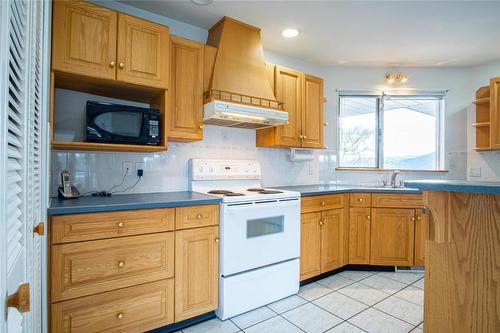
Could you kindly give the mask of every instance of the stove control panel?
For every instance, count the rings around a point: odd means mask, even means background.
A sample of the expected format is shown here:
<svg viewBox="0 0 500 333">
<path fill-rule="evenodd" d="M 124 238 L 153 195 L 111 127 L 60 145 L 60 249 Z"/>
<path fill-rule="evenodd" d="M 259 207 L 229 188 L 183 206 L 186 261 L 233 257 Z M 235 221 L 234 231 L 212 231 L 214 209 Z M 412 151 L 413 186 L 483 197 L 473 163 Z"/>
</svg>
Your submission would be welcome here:
<svg viewBox="0 0 500 333">
<path fill-rule="evenodd" d="M 252 179 L 257 180 L 261 179 L 261 171 L 259 162 L 254 160 L 225 160 L 203 159 L 190 159 L 190 176 L 191 180 L 237 180 Z"/>
</svg>

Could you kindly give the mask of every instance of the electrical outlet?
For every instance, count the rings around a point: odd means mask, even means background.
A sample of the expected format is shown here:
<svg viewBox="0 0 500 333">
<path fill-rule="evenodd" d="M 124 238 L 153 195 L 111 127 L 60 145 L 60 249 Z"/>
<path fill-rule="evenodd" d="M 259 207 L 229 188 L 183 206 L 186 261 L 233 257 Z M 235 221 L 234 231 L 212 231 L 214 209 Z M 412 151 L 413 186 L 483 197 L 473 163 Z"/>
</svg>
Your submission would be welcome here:
<svg viewBox="0 0 500 333">
<path fill-rule="evenodd" d="M 135 165 L 136 170 L 143 170 L 144 173 L 145 167 L 145 163 L 143 162 L 136 162 Z"/>
<path fill-rule="evenodd" d="M 123 177 L 132 175 L 133 173 L 133 163 L 131 162 L 123 162 L 122 169 L 122 175 Z"/>
<path fill-rule="evenodd" d="M 472 177 L 481 177 L 481 168 L 479 167 L 477 168 L 470 168 L 469 171 L 469 176 Z"/>
</svg>

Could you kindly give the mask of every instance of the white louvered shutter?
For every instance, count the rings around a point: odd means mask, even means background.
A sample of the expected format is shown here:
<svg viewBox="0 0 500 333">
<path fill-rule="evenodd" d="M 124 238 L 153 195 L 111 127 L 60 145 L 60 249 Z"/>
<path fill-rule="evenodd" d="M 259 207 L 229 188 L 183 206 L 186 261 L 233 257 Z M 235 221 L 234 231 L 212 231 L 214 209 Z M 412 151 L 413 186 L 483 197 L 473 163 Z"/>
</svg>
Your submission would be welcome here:
<svg viewBox="0 0 500 333">
<path fill-rule="evenodd" d="M 42 316 L 41 288 L 42 284 L 41 265 L 42 250 L 40 236 L 33 237 L 33 226 L 44 218 L 44 211 L 42 175 L 46 161 L 46 153 L 43 148 L 46 125 L 44 125 L 45 100 L 43 88 L 44 82 L 42 44 L 43 46 L 44 1 L 30 0 L 1 0 L 0 43 L 0 109 L 1 113 L 0 128 L 0 152 L 4 155 L 0 167 L 0 212 L 2 221 L 0 233 L 0 248 L 6 255 L 0 262 L 2 266 L 0 270 L 2 296 L 14 293 L 21 283 L 30 283 L 30 312 L 22 314 L 13 308 L 4 309 L 4 299 L 0 300 L 0 310 L 8 316 L 2 316 L 0 324 L 0 332 L 12 333 L 25 332 L 41 332 Z"/>
</svg>

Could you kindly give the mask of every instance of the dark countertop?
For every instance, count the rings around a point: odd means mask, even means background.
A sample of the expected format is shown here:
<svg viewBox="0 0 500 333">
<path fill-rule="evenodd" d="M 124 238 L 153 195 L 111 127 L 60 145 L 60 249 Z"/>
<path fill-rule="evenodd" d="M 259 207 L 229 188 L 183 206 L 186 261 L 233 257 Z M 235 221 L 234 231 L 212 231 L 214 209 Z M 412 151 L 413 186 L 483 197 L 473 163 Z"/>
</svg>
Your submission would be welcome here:
<svg viewBox="0 0 500 333">
<path fill-rule="evenodd" d="M 356 185 L 323 184 L 318 184 L 314 185 L 304 185 L 286 186 L 276 187 L 274 188 L 285 190 L 300 192 L 302 196 L 310 196 L 328 194 L 358 192 L 385 193 L 400 193 L 404 194 L 421 193 L 419 189 L 404 187 L 397 188 L 383 187 L 375 187 Z"/>
<path fill-rule="evenodd" d="M 500 194 L 500 182 L 477 182 L 462 180 L 410 180 L 405 182 L 405 186 L 416 188 L 423 190 L 445 191 L 456 192 L 469 192 L 473 193 L 494 194 Z"/>
<path fill-rule="evenodd" d="M 220 198 L 213 196 L 187 191 L 181 192 L 147 193 L 137 194 L 119 194 L 107 197 L 99 197 L 87 196 L 74 199 L 65 200 L 57 198 L 52 198 L 48 210 L 48 215 L 54 215 L 97 212 L 138 209 L 145 209 L 206 204 L 217 204 L 222 201 Z"/>
</svg>

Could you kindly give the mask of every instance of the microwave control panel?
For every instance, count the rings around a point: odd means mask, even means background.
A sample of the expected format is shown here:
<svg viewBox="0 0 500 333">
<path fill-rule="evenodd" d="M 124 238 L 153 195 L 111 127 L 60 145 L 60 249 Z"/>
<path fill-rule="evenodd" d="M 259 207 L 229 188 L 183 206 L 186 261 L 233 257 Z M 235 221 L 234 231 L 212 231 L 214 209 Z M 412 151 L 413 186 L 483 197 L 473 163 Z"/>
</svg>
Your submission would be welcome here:
<svg viewBox="0 0 500 333">
<path fill-rule="evenodd" d="M 158 137 L 159 135 L 159 122 L 156 120 L 149 120 L 149 136 L 152 137 Z"/>
</svg>

